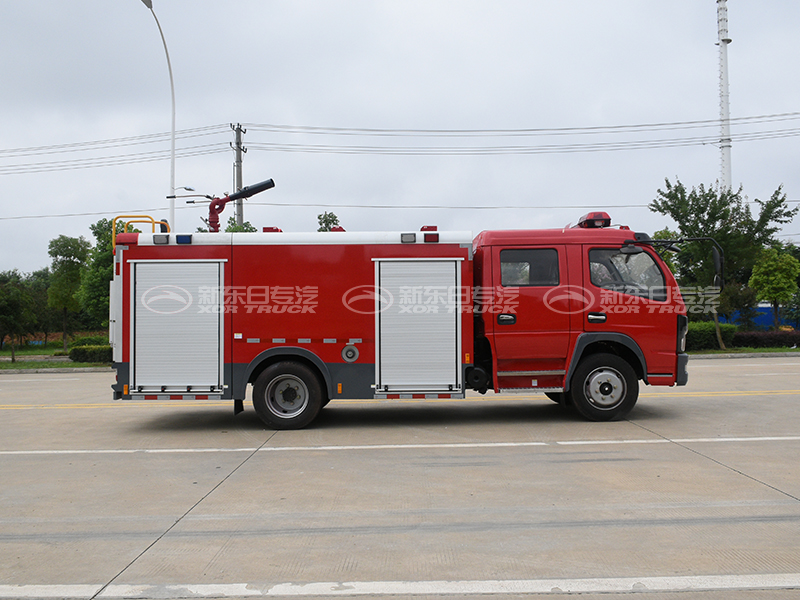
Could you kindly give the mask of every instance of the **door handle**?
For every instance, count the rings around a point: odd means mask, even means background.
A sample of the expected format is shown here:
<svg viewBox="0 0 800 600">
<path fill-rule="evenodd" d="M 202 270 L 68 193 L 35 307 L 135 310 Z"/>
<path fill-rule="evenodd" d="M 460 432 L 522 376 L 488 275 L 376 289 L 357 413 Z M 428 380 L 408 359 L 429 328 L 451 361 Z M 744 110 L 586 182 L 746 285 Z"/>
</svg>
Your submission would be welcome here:
<svg viewBox="0 0 800 600">
<path fill-rule="evenodd" d="M 600 312 L 590 312 L 587 316 L 589 323 L 605 323 L 607 319 L 607 314 Z"/>
<path fill-rule="evenodd" d="M 512 314 L 499 314 L 497 318 L 497 323 L 500 325 L 511 325 L 516 323 L 516 315 Z"/>
</svg>

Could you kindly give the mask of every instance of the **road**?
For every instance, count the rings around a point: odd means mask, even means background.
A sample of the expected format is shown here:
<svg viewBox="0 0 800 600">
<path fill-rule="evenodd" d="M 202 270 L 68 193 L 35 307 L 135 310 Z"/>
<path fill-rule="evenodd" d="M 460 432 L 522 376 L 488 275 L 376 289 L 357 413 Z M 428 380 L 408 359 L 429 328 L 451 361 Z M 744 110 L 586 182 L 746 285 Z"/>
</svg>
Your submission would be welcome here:
<svg viewBox="0 0 800 600">
<path fill-rule="evenodd" d="M 0 598 L 359 597 L 403 598 L 462 597 L 489 593 L 494 598 L 569 597 L 615 599 L 643 591 L 648 599 L 798 598 L 800 590 L 800 357 L 691 360 L 689 385 L 682 388 L 643 388 L 639 403 L 627 420 L 611 423 L 586 423 L 542 396 L 471 396 L 465 400 L 333 401 L 306 431 L 266 431 L 250 405 L 237 417 L 228 402 L 120 402 L 111 400 L 112 373 L 0 374 Z"/>
</svg>

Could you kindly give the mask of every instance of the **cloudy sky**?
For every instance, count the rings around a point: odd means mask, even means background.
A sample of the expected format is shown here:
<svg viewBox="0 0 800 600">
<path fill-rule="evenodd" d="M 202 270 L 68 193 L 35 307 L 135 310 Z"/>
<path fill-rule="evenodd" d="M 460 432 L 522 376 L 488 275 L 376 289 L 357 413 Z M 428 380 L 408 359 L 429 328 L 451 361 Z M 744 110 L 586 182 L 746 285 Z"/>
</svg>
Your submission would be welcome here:
<svg viewBox="0 0 800 600">
<path fill-rule="evenodd" d="M 425 223 L 458 230 L 558 227 L 577 220 L 589 207 L 608 210 L 616 222 L 647 232 L 674 224 L 646 208 L 667 177 L 691 185 L 715 183 L 720 174 L 717 21 L 715 0 L 270 0 L 152 0 L 165 33 L 174 71 L 178 129 L 176 184 L 217 196 L 232 190 L 231 122 L 245 125 L 244 184 L 274 178 L 276 187 L 247 201 L 244 217 L 258 227 L 275 224 L 285 231 L 316 230 L 318 213 L 333 210 L 347 230 L 416 230 Z M 140 0 L 1 0 L 0 5 L 0 191 L 0 270 L 16 268 L 28 272 L 48 265 L 47 242 L 60 234 L 91 238 L 89 225 L 101 218 L 141 211 L 167 217 L 169 178 L 170 87 L 165 55 L 154 17 Z M 790 200 L 800 202 L 800 4 L 795 0 L 728 1 L 730 84 L 734 139 L 731 179 L 751 199 L 766 198 L 782 183 Z M 179 201 L 176 212 L 177 230 L 194 231 L 208 210 Z M 800 242 L 800 221 L 784 228 L 785 239 Z"/>
</svg>

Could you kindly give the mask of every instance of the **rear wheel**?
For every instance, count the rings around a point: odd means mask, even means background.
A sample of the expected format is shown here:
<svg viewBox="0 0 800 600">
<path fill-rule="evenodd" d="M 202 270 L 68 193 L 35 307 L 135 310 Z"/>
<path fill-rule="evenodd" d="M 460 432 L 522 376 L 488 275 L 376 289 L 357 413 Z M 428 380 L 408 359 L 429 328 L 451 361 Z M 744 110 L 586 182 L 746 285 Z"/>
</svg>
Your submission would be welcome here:
<svg viewBox="0 0 800 600">
<path fill-rule="evenodd" d="M 295 362 L 286 361 L 274 364 L 266 368 L 255 381 L 253 389 L 253 405 L 258 415 L 264 423 L 272 428 L 281 430 L 302 428 L 312 422 L 322 408 L 324 397 L 322 385 L 313 371 L 305 365 Z"/>
<path fill-rule="evenodd" d="M 614 354 L 601 353 L 588 356 L 580 362 L 572 379 L 569 393 L 574 407 L 584 417 L 593 421 L 608 421 L 622 418 L 633 408 L 638 398 L 638 379 L 632 367 L 625 360 Z"/>
</svg>

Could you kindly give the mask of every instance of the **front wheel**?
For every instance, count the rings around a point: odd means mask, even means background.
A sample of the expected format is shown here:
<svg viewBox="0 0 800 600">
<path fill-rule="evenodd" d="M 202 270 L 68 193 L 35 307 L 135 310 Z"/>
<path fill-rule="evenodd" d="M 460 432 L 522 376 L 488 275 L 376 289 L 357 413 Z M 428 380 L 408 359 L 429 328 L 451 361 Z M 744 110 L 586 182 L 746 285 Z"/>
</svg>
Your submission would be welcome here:
<svg viewBox="0 0 800 600">
<path fill-rule="evenodd" d="M 632 367 L 623 359 L 613 354 L 600 353 L 588 356 L 580 362 L 573 376 L 569 393 L 574 407 L 585 418 L 594 421 L 608 421 L 623 418 L 634 406 L 638 398 L 638 379 Z"/>
<path fill-rule="evenodd" d="M 311 423 L 321 410 L 323 403 L 323 388 L 314 372 L 304 364 L 287 361 L 270 365 L 256 379 L 253 389 L 253 406 L 263 422 L 272 428 L 280 430 L 299 429 Z"/>
</svg>

